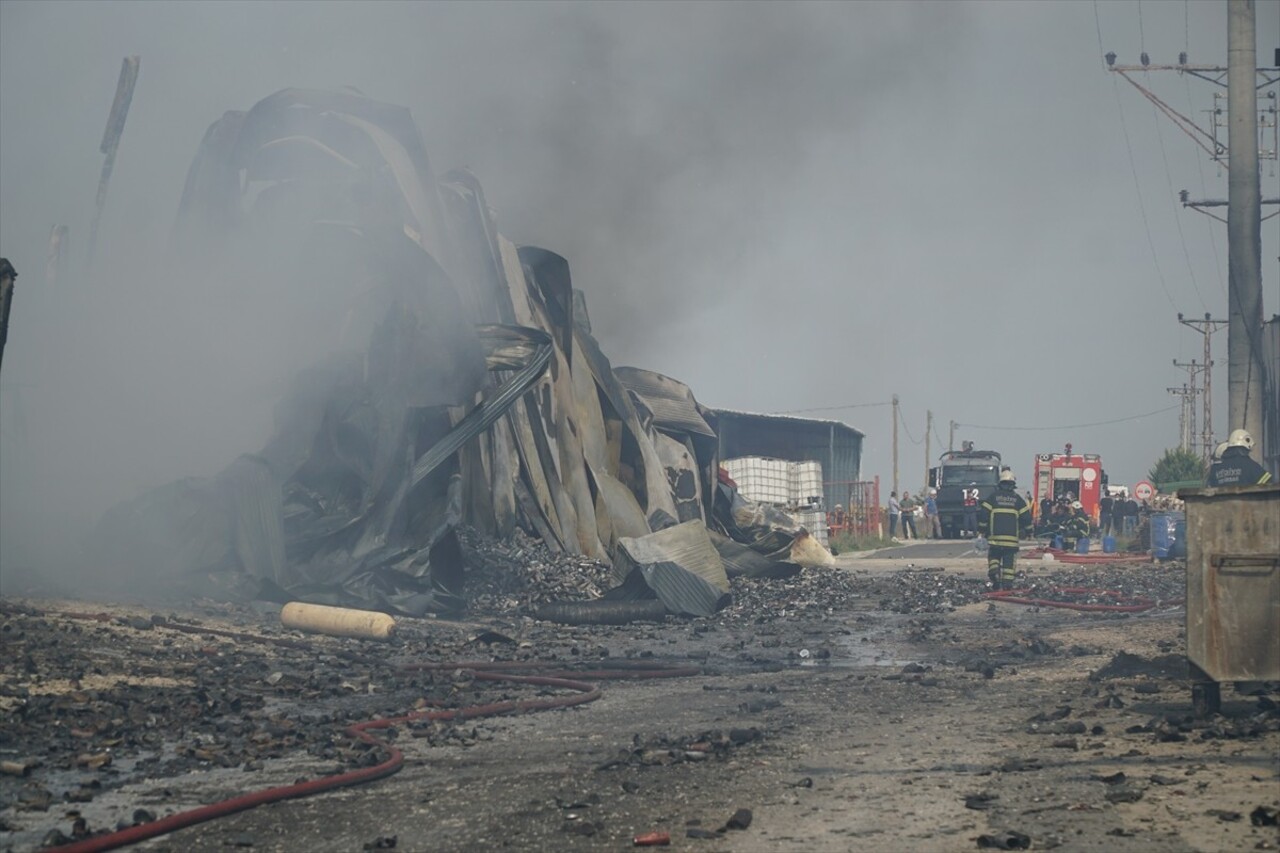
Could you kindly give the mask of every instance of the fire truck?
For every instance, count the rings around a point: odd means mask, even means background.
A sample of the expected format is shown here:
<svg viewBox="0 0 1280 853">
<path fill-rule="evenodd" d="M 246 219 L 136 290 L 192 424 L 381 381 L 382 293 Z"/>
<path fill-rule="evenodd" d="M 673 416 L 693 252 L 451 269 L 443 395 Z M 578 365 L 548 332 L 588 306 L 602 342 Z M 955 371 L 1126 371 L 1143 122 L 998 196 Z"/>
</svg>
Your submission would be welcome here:
<svg viewBox="0 0 1280 853">
<path fill-rule="evenodd" d="M 1052 502 L 1062 498 L 1080 501 L 1084 510 L 1094 522 L 1098 523 L 1099 501 L 1105 492 L 1107 478 L 1099 455 L 1074 453 L 1072 444 L 1066 443 L 1063 453 L 1043 453 L 1036 456 L 1034 482 L 1034 513 L 1039 516 L 1041 502 L 1046 499 Z"/>
<path fill-rule="evenodd" d="M 964 505 L 966 496 L 980 504 L 996 490 L 1001 462 L 1001 456 L 998 452 L 987 450 L 974 450 L 972 442 L 967 441 L 962 444 L 962 450 L 944 453 L 940 458 L 939 466 L 929 471 L 929 484 L 937 489 L 936 499 L 944 538 L 959 538 L 964 523 Z"/>
</svg>

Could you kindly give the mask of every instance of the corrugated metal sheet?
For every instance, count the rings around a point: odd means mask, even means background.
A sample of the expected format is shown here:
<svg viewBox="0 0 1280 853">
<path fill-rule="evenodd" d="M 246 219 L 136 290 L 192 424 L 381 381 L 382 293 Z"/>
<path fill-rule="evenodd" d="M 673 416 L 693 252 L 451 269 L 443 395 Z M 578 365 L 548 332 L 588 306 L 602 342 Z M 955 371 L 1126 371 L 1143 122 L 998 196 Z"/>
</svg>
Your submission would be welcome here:
<svg viewBox="0 0 1280 853">
<path fill-rule="evenodd" d="M 640 538 L 621 538 L 616 558 L 627 575 L 637 570 L 671 612 L 707 616 L 722 608 L 729 601 L 729 584 L 723 561 L 713 545 L 704 522 L 696 519 Z"/>
<path fill-rule="evenodd" d="M 642 397 L 653 413 L 655 426 L 713 437 L 715 433 L 702 415 L 699 406 L 687 385 L 658 373 L 638 368 L 624 366 L 613 369 L 619 381 L 626 388 Z"/>
</svg>

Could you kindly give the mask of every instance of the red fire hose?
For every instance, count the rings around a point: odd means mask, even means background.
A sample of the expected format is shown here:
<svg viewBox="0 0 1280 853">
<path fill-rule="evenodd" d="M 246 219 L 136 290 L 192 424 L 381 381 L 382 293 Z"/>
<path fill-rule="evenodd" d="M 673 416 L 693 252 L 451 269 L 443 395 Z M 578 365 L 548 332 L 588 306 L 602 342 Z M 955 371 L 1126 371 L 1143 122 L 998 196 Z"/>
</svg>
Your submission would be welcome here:
<svg viewBox="0 0 1280 853">
<path fill-rule="evenodd" d="M 984 595 L 987 599 L 1006 603 L 1051 608 L 1059 608 L 1085 612 L 1135 613 L 1147 611 L 1162 605 L 1170 606 L 1184 603 L 1184 599 L 1155 599 L 1139 596 L 1131 596 L 1123 592 L 1082 587 L 1050 587 L 1043 591 L 1063 597 L 1057 598 L 1030 597 L 1038 591 L 1031 588 L 1012 590 L 991 591 Z M 1070 596 L 1114 599 L 1114 603 L 1071 601 Z"/>
<path fill-rule="evenodd" d="M 1132 554 L 1128 553 L 1095 553 L 1081 554 L 1074 552 L 1051 548 L 1038 547 L 1025 550 L 1021 552 L 1021 557 L 1034 559 L 1048 553 L 1053 556 L 1055 562 L 1070 564 L 1149 563 L 1153 561 L 1153 556 L 1149 553 Z"/>
<path fill-rule="evenodd" d="M 368 783 L 397 773 L 404 764 L 402 751 L 368 732 L 420 719 L 441 720 L 464 719 L 569 707 L 594 701 L 602 696 L 599 686 L 565 676 L 574 675 L 597 678 L 663 678 L 691 676 L 701 671 L 698 667 L 667 667 L 623 665 L 615 668 L 578 671 L 557 671 L 541 675 L 519 675 L 504 670 L 548 668 L 539 662 L 484 662 L 439 662 L 410 664 L 397 668 L 406 671 L 462 670 L 471 672 L 477 680 L 510 682 L 571 690 L 577 693 L 562 697 L 519 701 L 511 700 L 454 709 L 424 710 L 393 718 L 369 720 L 345 728 L 346 735 L 372 747 L 385 750 L 388 757 L 376 765 L 318 779 L 264 789 L 110 833 L 80 840 L 55 848 L 62 853 L 97 853 L 122 847 L 265 804 L 309 796 L 334 789 Z M 300 648 L 309 647 L 300 641 L 173 623 L 161 623 L 157 626 L 192 633 L 209 633 L 239 640 Z M 109 621 L 113 618 L 105 614 L 62 613 L 55 614 L 71 618 Z"/>
</svg>

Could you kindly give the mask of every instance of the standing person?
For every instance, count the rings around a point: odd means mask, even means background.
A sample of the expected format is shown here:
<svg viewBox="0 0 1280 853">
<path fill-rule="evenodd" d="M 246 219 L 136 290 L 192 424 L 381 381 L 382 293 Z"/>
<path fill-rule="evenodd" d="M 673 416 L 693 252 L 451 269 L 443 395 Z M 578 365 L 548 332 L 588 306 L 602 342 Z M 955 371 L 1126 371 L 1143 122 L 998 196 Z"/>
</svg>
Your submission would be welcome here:
<svg viewBox="0 0 1280 853">
<path fill-rule="evenodd" d="M 1103 497 L 1099 500 L 1100 522 L 1100 535 L 1106 536 L 1111 534 L 1113 505 L 1114 505 L 1114 500 L 1110 494 L 1104 493 Z"/>
<path fill-rule="evenodd" d="M 1206 486 L 1213 487 L 1235 485 L 1262 485 L 1271 482 L 1271 474 L 1249 456 L 1254 443 L 1250 433 L 1242 429 L 1237 429 L 1230 434 L 1226 448 L 1222 453 L 1221 458 L 1211 466 L 1206 478 Z"/>
<path fill-rule="evenodd" d="M 919 539 L 915 522 L 915 511 L 917 503 L 905 489 L 900 502 L 903 539 Z M 910 535 L 907 534 L 909 529 Z"/>
<path fill-rule="evenodd" d="M 978 490 L 975 482 L 971 481 L 968 486 L 963 492 L 963 510 L 964 514 L 963 535 L 972 538 L 977 536 L 978 528 Z"/>
<path fill-rule="evenodd" d="M 1016 491 L 1016 480 L 1011 469 L 1006 468 L 1001 471 L 996 491 L 982 503 L 979 515 L 979 532 L 988 539 L 988 575 L 991 586 L 997 589 L 1012 589 L 1016 569 L 1015 565 L 1021 537 L 1031 533 L 1031 514 L 1029 505 Z"/>
<path fill-rule="evenodd" d="M 929 537 L 935 539 L 942 539 L 942 533 L 939 514 L 936 497 L 937 493 L 936 488 L 930 488 L 925 503 L 925 508 L 926 526 L 929 532 Z"/>
<path fill-rule="evenodd" d="M 1121 520 L 1121 525 L 1122 532 L 1126 535 L 1133 535 L 1137 526 L 1137 520 L 1139 508 L 1136 500 L 1130 495 L 1123 503 L 1123 514 Z"/>
<path fill-rule="evenodd" d="M 892 539 L 896 537 L 898 521 L 901 514 L 901 510 L 896 491 L 891 491 L 888 502 L 889 530 L 888 537 Z"/>
</svg>

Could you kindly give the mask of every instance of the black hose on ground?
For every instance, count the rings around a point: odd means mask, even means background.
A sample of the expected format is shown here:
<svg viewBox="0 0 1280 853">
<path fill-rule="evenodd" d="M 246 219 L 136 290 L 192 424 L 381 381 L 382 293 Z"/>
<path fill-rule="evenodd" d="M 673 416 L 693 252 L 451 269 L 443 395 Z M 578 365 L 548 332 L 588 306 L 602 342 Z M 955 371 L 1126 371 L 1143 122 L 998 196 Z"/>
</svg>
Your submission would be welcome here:
<svg viewBox="0 0 1280 853">
<path fill-rule="evenodd" d="M 536 619 L 570 625 L 619 625 L 639 621 L 661 621 L 670 613 L 660 600 L 617 601 L 598 599 L 586 601 L 559 601 L 542 604 L 535 608 L 534 615 Z"/>
</svg>

